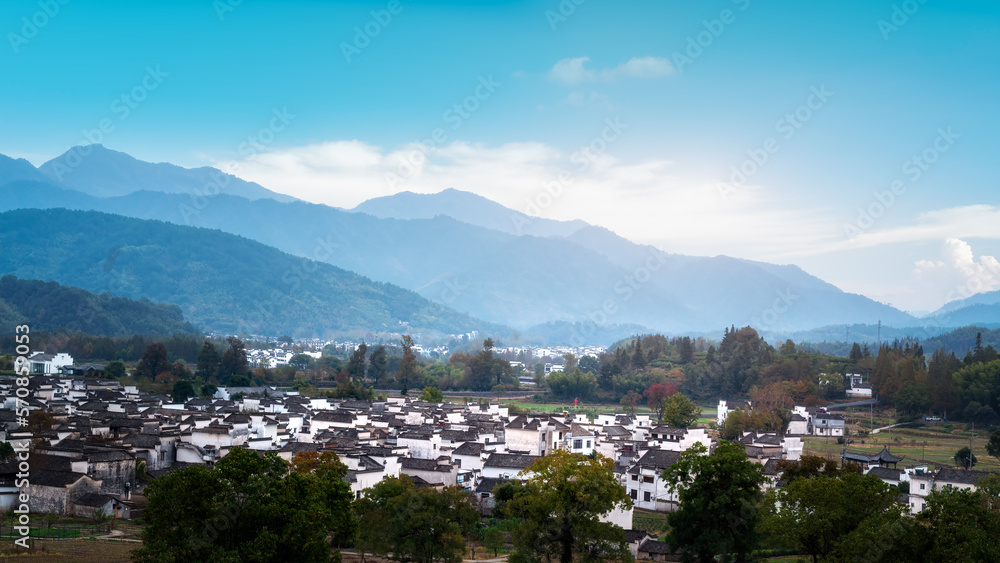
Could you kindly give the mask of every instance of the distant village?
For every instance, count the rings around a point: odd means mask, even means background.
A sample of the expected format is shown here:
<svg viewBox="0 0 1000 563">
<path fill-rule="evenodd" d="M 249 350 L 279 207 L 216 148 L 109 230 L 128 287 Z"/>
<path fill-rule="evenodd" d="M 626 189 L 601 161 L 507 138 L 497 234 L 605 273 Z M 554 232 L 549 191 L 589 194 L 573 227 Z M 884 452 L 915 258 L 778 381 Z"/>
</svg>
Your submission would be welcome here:
<svg viewBox="0 0 1000 563">
<path fill-rule="evenodd" d="M 507 480 L 527 478 L 524 472 L 534 460 L 557 449 L 588 455 L 595 452 L 615 460 L 615 472 L 636 508 L 662 512 L 675 510 L 679 497 L 666 486 L 661 475 L 678 460 L 681 453 L 699 442 L 711 451 L 717 443 L 706 428 L 674 428 L 656 423 L 649 414 L 602 413 L 593 419 L 566 412 L 547 414 L 514 414 L 505 405 L 481 403 L 430 403 L 399 396 L 373 402 L 309 397 L 273 387 L 219 387 L 213 398 L 194 398 L 175 404 L 168 395 L 143 393 L 133 386 L 92 376 L 104 367 L 98 364 L 75 364 L 68 355 L 36 353 L 31 358 L 29 411 L 49 411 L 55 416 L 51 428 L 31 433 L 21 428 L 15 416 L 14 378 L 0 379 L 0 441 L 32 441 L 30 487 L 32 512 L 89 517 L 97 511 L 125 519 L 138 517 L 144 508 L 142 493 L 145 483 L 172 470 L 196 464 L 212 465 L 235 448 L 275 452 L 286 461 L 303 452 L 334 452 L 349 469 L 346 478 L 356 499 L 381 479 L 406 475 L 420 487 L 457 486 L 473 494 L 483 515 L 493 510 L 493 488 Z M 786 435 L 746 431 L 738 440 L 750 459 L 760 464 L 770 489 L 781 482 L 778 461 L 801 459 L 804 435 L 843 437 L 844 417 L 821 407 L 795 407 Z M 974 488 L 981 472 L 902 465 L 905 460 L 886 449 L 872 456 L 845 451 L 844 458 L 893 486 L 909 480 L 909 494 L 901 499 L 914 514 L 922 510 L 927 494 L 943 487 Z M 0 463 L 0 509 L 9 510 L 17 498 L 15 459 Z M 638 532 L 630 532 L 634 555 L 654 558 L 663 545 Z M 286 351 L 254 350 L 262 361 L 288 362 Z M 605 516 L 626 530 L 632 530 L 632 510 Z M 718 403 L 717 425 L 740 405 L 722 400 Z M 865 397 L 860 377 L 851 381 L 858 397 Z"/>
</svg>

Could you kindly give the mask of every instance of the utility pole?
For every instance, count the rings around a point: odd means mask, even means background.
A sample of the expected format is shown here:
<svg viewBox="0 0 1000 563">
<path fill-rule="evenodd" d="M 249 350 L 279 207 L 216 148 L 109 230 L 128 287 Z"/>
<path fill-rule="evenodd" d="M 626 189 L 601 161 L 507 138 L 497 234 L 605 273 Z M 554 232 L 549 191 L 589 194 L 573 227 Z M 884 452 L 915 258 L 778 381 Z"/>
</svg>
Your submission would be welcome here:
<svg viewBox="0 0 1000 563">
<path fill-rule="evenodd" d="M 973 455 L 973 449 L 974 427 L 974 421 L 971 425 L 970 436 L 969 453 L 967 465 L 967 469 L 971 470 Z"/>
</svg>

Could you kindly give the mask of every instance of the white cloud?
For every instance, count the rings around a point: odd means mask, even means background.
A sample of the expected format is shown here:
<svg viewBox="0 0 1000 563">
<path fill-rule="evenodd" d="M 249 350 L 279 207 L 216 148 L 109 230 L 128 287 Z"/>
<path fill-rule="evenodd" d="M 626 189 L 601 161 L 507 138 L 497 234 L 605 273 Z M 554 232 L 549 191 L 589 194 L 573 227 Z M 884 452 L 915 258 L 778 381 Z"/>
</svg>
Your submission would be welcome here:
<svg viewBox="0 0 1000 563">
<path fill-rule="evenodd" d="M 682 176 L 672 160 L 657 157 L 628 163 L 616 156 L 613 141 L 605 152 L 587 152 L 590 142 L 566 153 L 543 143 L 512 143 L 496 146 L 458 142 L 431 148 L 413 144 L 390 150 L 356 141 L 336 141 L 264 152 L 240 161 L 217 161 L 213 165 L 271 189 L 313 202 L 350 208 L 365 200 L 406 190 L 422 193 L 434 193 L 450 187 L 474 192 L 518 211 L 561 220 L 581 219 L 613 230 L 632 240 L 655 245 L 673 252 L 761 257 L 762 249 L 787 249 L 789 244 L 807 244 L 819 237 L 814 210 L 788 210 L 769 198 L 768 191 L 760 186 L 745 186 L 723 203 L 715 183 Z"/>
<path fill-rule="evenodd" d="M 585 69 L 584 64 L 591 59 L 588 57 L 579 57 L 577 58 L 569 58 L 558 61 L 548 73 L 549 78 L 555 81 L 567 84 L 576 84 L 588 81 L 596 80 L 597 76 L 596 71 Z"/>
<path fill-rule="evenodd" d="M 676 71 L 669 59 L 665 58 L 651 57 L 644 57 L 640 58 L 633 58 L 609 72 L 613 78 L 619 76 L 638 78 L 657 78 L 673 75 Z"/>
<path fill-rule="evenodd" d="M 936 241 L 951 238 L 963 239 L 972 238 L 1000 239 L 1000 207 L 981 204 L 935 210 L 919 214 L 912 223 L 904 226 L 881 229 L 872 229 L 851 238 L 844 237 L 842 228 L 833 230 L 827 240 L 781 256 L 785 258 L 820 255 L 840 251 L 861 249 L 901 243 L 910 243 Z"/>
<path fill-rule="evenodd" d="M 657 57 L 637 57 L 610 69 L 593 70 L 586 68 L 586 63 L 590 61 L 590 57 L 577 57 L 559 60 L 549 71 L 548 76 L 552 81 L 573 85 L 588 82 L 602 81 L 609 82 L 622 78 L 659 78 L 673 75 L 676 71 L 669 59 Z"/>
<path fill-rule="evenodd" d="M 914 262 L 913 279 L 925 293 L 939 296 L 940 302 L 944 303 L 957 299 L 962 299 L 977 293 L 989 291 L 1000 288 L 1000 262 L 993 256 L 981 255 L 977 261 L 970 244 L 958 238 L 949 238 L 944 241 L 939 259 L 924 259 Z"/>
</svg>

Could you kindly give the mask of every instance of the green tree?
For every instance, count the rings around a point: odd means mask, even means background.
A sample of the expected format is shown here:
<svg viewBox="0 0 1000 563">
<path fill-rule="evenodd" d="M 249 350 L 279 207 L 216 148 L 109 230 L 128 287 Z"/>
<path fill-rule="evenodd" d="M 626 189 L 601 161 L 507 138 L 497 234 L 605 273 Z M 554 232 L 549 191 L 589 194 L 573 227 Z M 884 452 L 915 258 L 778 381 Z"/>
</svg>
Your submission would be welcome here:
<svg viewBox="0 0 1000 563">
<path fill-rule="evenodd" d="M 678 393 L 678 390 L 673 383 L 662 383 L 658 382 L 650 385 L 643 393 L 647 400 L 647 405 L 657 413 L 657 420 L 663 423 L 665 410 L 669 399 Z"/>
<path fill-rule="evenodd" d="M 673 550 L 682 552 L 685 561 L 711 562 L 718 554 L 734 554 L 737 561 L 746 561 L 760 542 L 757 524 L 759 519 L 758 506 L 763 496 L 761 486 L 765 480 L 759 464 L 750 461 L 740 445 L 723 441 L 710 456 L 703 445 L 697 444 L 680 455 L 680 460 L 662 475 L 670 490 L 679 494 L 679 508 L 667 516 L 671 529 L 667 541 Z"/>
<path fill-rule="evenodd" d="M 417 362 L 415 353 L 412 350 L 414 344 L 411 336 L 403 335 L 401 342 L 403 354 L 397 375 L 397 379 L 401 387 L 402 395 L 406 396 L 410 385 L 417 379 Z"/>
<path fill-rule="evenodd" d="M 760 528 L 780 545 L 797 549 L 811 556 L 814 561 L 825 560 L 838 550 L 849 535 L 865 527 L 882 529 L 903 518 L 903 507 L 897 501 L 899 492 L 874 476 L 847 473 L 840 476 L 821 475 L 795 479 L 768 496 Z M 841 555 L 832 560 L 844 560 Z"/>
<path fill-rule="evenodd" d="M 572 372 L 553 372 L 546 379 L 548 385 L 553 395 L 559 398 L 566 399 L 586 399 L 592 396 L 597 390 L 597 381 L 594 375 L 576 369 Z"/>
<path fill-rule="evenodd" d="M 954 455 L 953 459 L 954 459 L 956 465 L 969 469 L 973 467 L 978 463 L 978 459 L 976 457 L 971 451 L 967 445 L 957 451 Z"/>
<path fill-rule="evenodd" d="M 584 560 L 607 559 L 631 562 L 624 531 L 614 524 L 599 521 L 600 517 L 613 509 L 631 509 L 631 501 L 615 475 L 613 460 L 602 456 L 586 457 L 557 449 L 551 454 L 538 459 L 524 471 L 524 475 L 530 475 L 522 491 L 506 503 L 504 510 L 508 516 L 519 519 L 519 523 L 512 533 L 512 539 L 515 549 L 509 560 L 513 563 L 535 562 L 541 559 L 571 563 L 576 556 Z"/>
<path fill-rule="evenodd" d="M 385 376 L 387 372 L 387 362 L 385 346 L 379 345 L 374 347 L 369 355 L 368 377 L 377 385 Z"/>
<path fill-rule="evenodd" d="M 0 443 L 0 460 L 4 460 L 15 455 L 15 451 L 10 443 L 11 442 L 4 441 Z"/>
<path fill-rule="evenodd" d="M 228 347 L 222 356 L 219 366 L 219 376 L 224 377 L 249 374 L 249 363 L 246 354 L 245 345 L 240 339 L 231 336 L 226 339 Z"/>
<path fill-rule="evenodd" d="M 909 381 L 904 383 L 894 397 L 894 405 L 902 414 L 915 415 L 926 412 L 932 405 L 933 399 L 929 390 L 913 381 Z"/>
<path fill-rule="evenodd" d="M 172 403 L 184 403 L 188 398 L 197 396 L 191 381 L 185 380 L 180 380 L 174 383 L 171 395 L 172 395 Z"/>
<path fill-rule="evenodd" d="M 986 446 L 986 450 L 988 454 L 1000 460 L 1000 427 L 991 433 L 989 440 Z"/>
<path fill-rule="evenodd" d="M 211 378 L 218 377 L 221 358 L 215 346 L 210 341 L 205 341 L 197 357 L 196 375 L 203 380 L 207 380 Z"/>
<path fill-rule="evenodd" d="M 663 420 L 672 427 L 685 428 L 696 422 L 700 414 L 700 408 L 683 394 L 677 393 L 668 398 L 663 410 Z"/>
<path fill-rule="evenodd" d="M 419 397 L 420 400 L 429 402 L 440 403 L 444 400 L 442 391 L 435 387 L 428 386 L 423 388 Z"/>
<path fill-rule="evenodd" d="M 366 376 L 366 365 L 367 345 L 362 341 L 351 355 L 348 361 L 346 369 L 350 377 L 357 381 L 363 381 Z"/>
<path fill-rule="evenodd" d="M 209 383 L 205 383 L 200 386 L 200 396 L 203 398 L 213 398 L 218 389 L 216 385 Z"/>
<path fill-rule="evenodd" d="M 504 545 L 506 541 L 503 531 L 496 526 L 490 526 L 485 530 L 483 538 L 483 546 L 486 550 L 494 553 L 494 557 L 498 557 L 498 552 Z"/>
<path fill-rule="evenodd" d="M 642 395 L 633 390 L 630 390 L 621 398 L 620 405 L 625 413 L 634 417 L 637 410 L 638 401 L 641 400 Z"/>
<path fill-rule="evenodd" d="M 171 371 L 172 365 L 167 358 L 167 351 L 164 345 L 159 342 L 148 345 L 137 367 L 139 374 L 152 379 L 161 373 Z"/>
<path fill-rule="evenodd" d="M 946 488 L 933 491 L 927 498 L 925 508 L 917 517 L 917 525 L 912 527 L 896 542 L 900 561 L 924 562 L 951 561 L 1000 561 L 1000 543 L 996 542 L 1000 534 L 1000 517 L 995 504 L 991 505 L 990 497 L 981 491 Z"/>
<path fill-rule="evenodd" d="M 857 342 L 854 342 L 850 351 L 849 356 L 850 361 L 855 364 L 861 360 L 864 356 L 862 350 L 860 346 Z"/>
<path fill-rule="evenodd" d="M 105 377 L 112 379 L 120 379 L 126 375 L 126 368 L 124 363 L 119 360 L 114 360 L 105 365 Z"/>
<path fill-rule="evenodd" d="M 288 365 L 295 367 L 296 369 L 303 370 L 309 369 L 314 364 L 315 360 L 307 354 L 301 353 L 292 356 L 288 361 Z"/>
<path fill-rule="evenodd" d="M 27 428 L 32 432 L 51 429 L 54 422 L 54 416 L 51 412 L 37 409 L 32 411 L 28 414 L 27 421 Z"/>
<path fill-rule="evenodd" d="M 351 495 L 349 486 L 343 482 L 347 470 L 342 464 L 330 462 L 311 472 L 289 471 L 289 464 L 272 452 L 262 454 L 242 448 L 235 448 L 211 469 L 196 465 L 176 471 L 154 480 L 145 490 L 147 505 L 143 517 L 147 524 L 143 531 L 143 547 L 132 552 L 134 560 L 142 562 L 183 561 L 289 561 L 322 562 L 332 560 L 329 536 L 337 543 L 348 540 L 353 533 L 350 507 Z"/>
<path fill-rule="evenodd" d="M 384 556 L 390 554 L 397 561 L 460 563 L 466 547 L 465 538 L 471 535 L 478 517 L 466 493 L 456 487 L 446 487 L 442 492 L 432 488 L 417 488 L 407 476 L 383 479 L 368 491 L 366 495 L 354 503 L 359 522 L 357 546 L 363 551 Z"/>
</svg>

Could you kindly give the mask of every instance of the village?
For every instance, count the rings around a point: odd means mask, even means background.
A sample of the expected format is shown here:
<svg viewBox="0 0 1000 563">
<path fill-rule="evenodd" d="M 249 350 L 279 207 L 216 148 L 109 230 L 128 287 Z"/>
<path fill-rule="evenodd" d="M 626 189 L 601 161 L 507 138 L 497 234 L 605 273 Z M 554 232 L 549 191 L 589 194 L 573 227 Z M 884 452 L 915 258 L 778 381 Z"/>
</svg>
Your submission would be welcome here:
<svg viewBox="0 0 1000 563">
<path fill-rule="evenodd" d="M 13 378 L 0 380 L 0 440 L 22 445 L 30 443 L 30 507 L 32 514 L 90 517 L 100 512 L 126 521 L 141 516 L 145 503 L 142 493 L 146 483 L 175 470 L 199 464 L 210 467 L 236 448 L 275 453 L 287 461 L 305 452 L 334 452 L 348 470 L 346 479 L 356 499 L 385 478 L 407 475 L 418 487 L 458 487 L 469 493 L 481 515 L 489 516 L 494 507 L 493 489 L 507 481 L 528 479 L 532 462 L 559 449 L 586 456 L 599 454 L 615 461 L 615 474 L 633 504 L 633 509 L 612 511 L 603 518 L 626 529 L 634 557 L 657 560 L 667 555 L 666 544 L 633 527 L 633 511 L 669 512 L 677 509 L 679 495 L 664 482 L 663 475 L 690 447 L 700 444 L 709 452 L 719 444 L 716 431 L 703 427 L 676 428 L 659 424 L 651 413 L 603 413 L 592 419 L 567 412 L 525 414 L 494 402 L 427 402 L 408 397 L 389 397 L 382 401 L 305 397 L 298 392 L 271 387 L 219 387 L 214 396 L 173 403 L 168 395 L 139 392 L 137 387 L 90 376 L 104 366 L 90 364 L 74 365 L 70 356 L 39 354 L 33 356 L 28 398 L 23 400 L 30 412 L 51 413 L 51 427 L 29 432 L 14 417 L 16 400 Z M 737 440 L 749 459 L 761 465 L 767 490 L 782 485 L 779 462 L 801 460 L 804 436 L 844 437 L 844 417 L 821 407 L 796 407 L 786 433 L 744 432 Z M 971 489 L 984 472 L 950 469 L 929 470 L 926 465 L 899 465 L 905 460 L 884 448 L 877 454 L 857 454 L 844 448 L 843 463 L 855 463 L 893 487 L 908 481 L 910 491 L 899 498 L 912 514 L 920 513 L 930 492 L 948 487 Z M 0 510 L 9 511 L 18 504 L 17 459 L 0 462 Z M 728 414 L 741 405 L 723 400 L 718 405 L 716 425 L 722 427 Z"/>
</svg>

